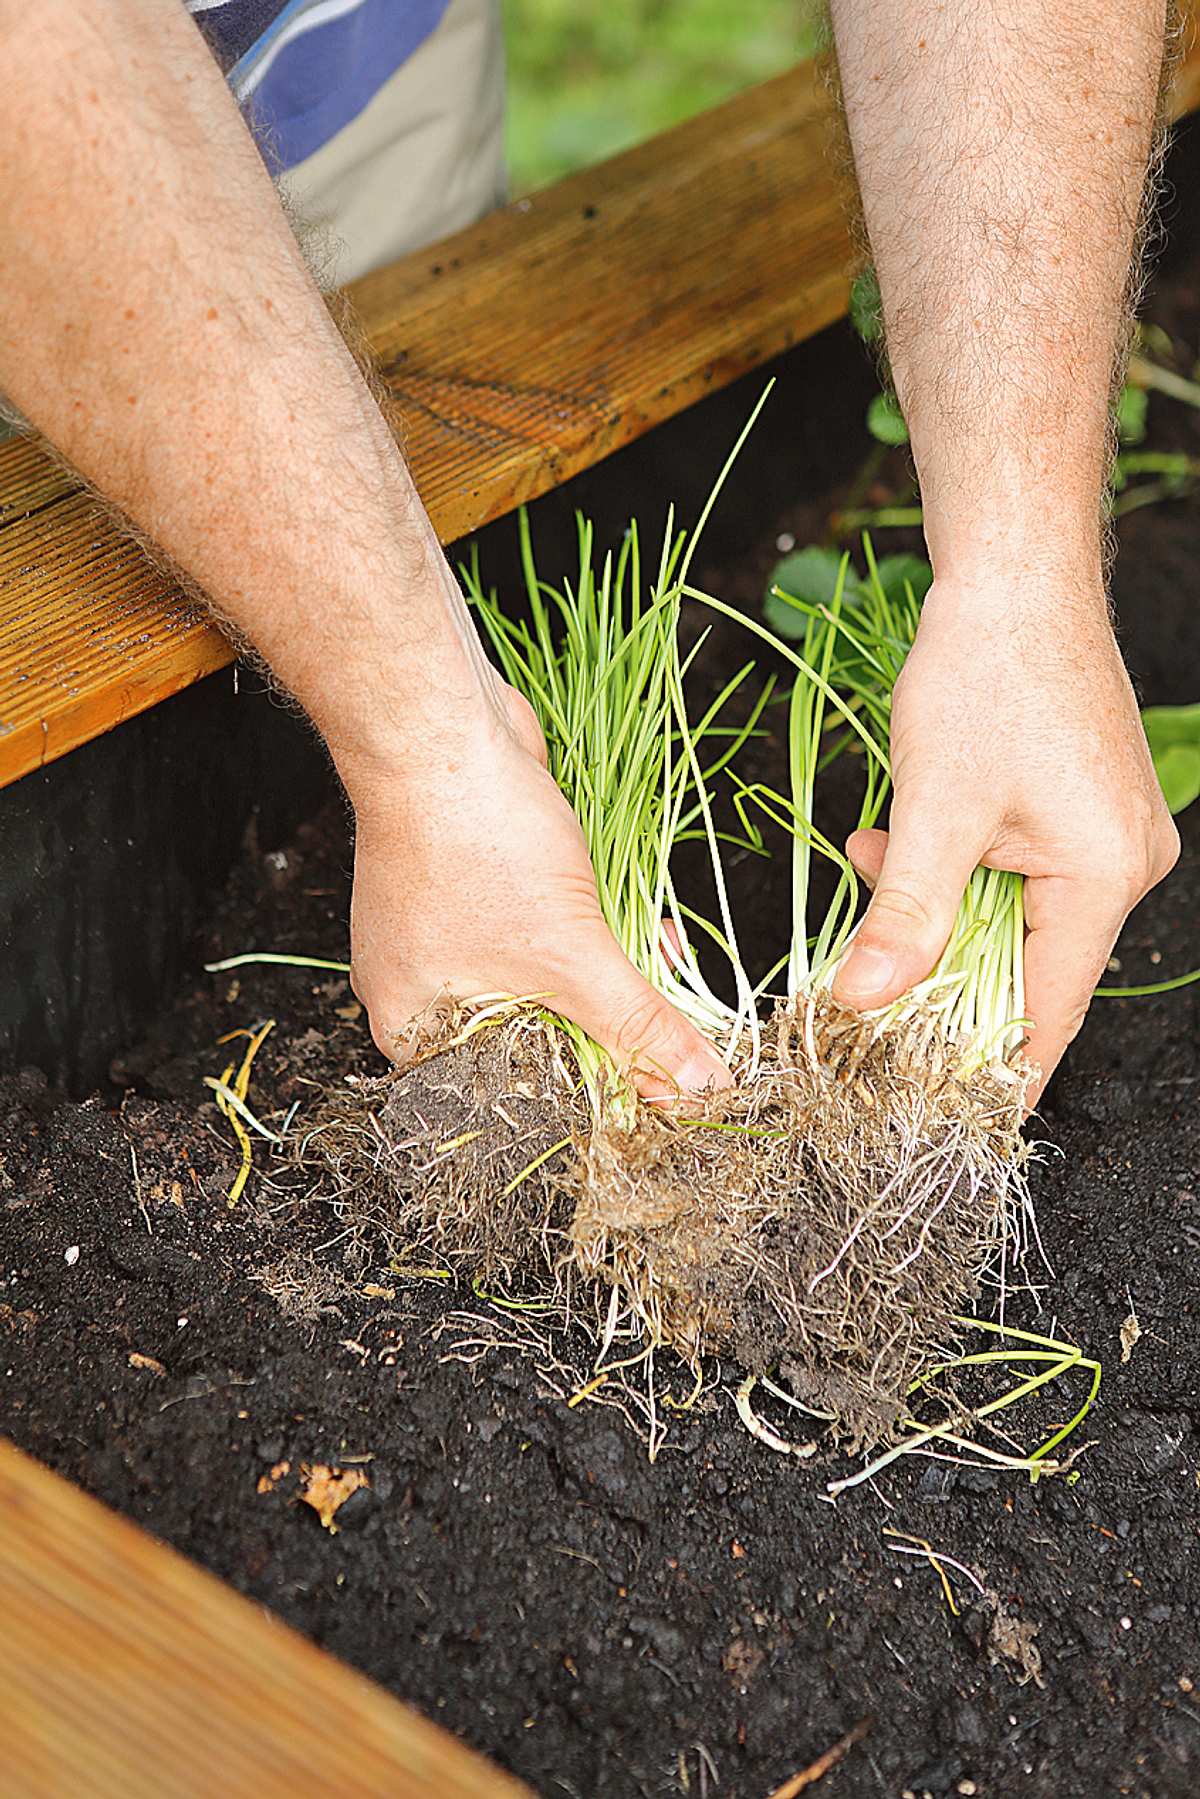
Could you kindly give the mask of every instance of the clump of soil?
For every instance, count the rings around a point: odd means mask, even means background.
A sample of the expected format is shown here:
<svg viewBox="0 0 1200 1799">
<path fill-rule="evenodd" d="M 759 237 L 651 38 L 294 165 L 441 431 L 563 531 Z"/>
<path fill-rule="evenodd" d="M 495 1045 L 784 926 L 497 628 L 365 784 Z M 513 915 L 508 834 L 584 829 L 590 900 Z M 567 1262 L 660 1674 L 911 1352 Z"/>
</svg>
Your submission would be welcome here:
<svg viewBox="0 0 1200 1799">
<path fill-rule="evenodd" d="M 539 1014 L 527 1010 L 492 1018 L 455 1017 L 426 1040 L 412 1063 L 381 1078 L 358 1080 L 331 1094 L 325 1114 L 299 1144 L 298 1164 L 319 1174 L 319 1189 L 350 1223 L 376 1236 L 399 1269 L 439 1261 L 464 1274 L 509 1282 L 524 1276 L 555 1278 L 566 1248 L 570 1209 L 562 1183 L 569 1150 L 585 1130 L 589 1111 L 554 1030 Z"/>
<path fill-rule="evenodd" d="M 825 998 L 811 998 L 794 1011 L 781 1007 L 765 1029 L 761 1055 L 698 1117 L 641 1105 L 631 1126 L 621 1118 L 595 1127 L 564 1043 L 544 1015 L 527 1011 L 452 1021 L 408 1069 L 339 1094 L 328 1117 L 304 1138 L 300 1162 L 320 1167 L 322 1186 L 348 1224 L 381 1237 L 394 1266 L 446 1265 L 481 1282 L 540 1282 L 565 1298 L 583 1281 L 593 1303 L 572 1308 L 602 1326 L 614 1290 L 647 1347 L 673 1349 L 697 1376 L 705 1354 L 729 1353 L 756 1375 L 784 1364 L 799 1395 L 857 1447 L 894 1434 L 914 1376 L 956 1338 L 955 1318 L 974 1299 L 983 1273 L 1002 1256 L 1021 1164 L 1020 1083 L 1001 1069 L 964 1075 L 958 1049 L 920 1016 L 884 1033 Z"/>
</svg>

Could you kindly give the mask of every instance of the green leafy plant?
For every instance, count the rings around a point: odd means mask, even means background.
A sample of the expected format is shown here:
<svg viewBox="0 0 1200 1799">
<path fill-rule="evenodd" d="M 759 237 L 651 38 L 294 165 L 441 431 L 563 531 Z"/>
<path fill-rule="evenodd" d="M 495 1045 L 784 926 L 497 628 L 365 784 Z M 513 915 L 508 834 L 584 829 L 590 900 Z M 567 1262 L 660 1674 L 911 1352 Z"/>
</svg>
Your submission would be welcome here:
<svg viewBox="0 0 1200 1799">
<path fill-rule="evenodd" d="M 846 605 L 857 605 L 869 596 L 869 589 L 848 564 L 843 553 L 824 546 L 811 545 L 787 554 L 772 570 L 763 602 L 763 617 L 774 632 L 787 641 L 806 637 L 811 610 L 831 605 L 839 591 Z M 910 591 L 918 602 L 922 601 L 932 583 L 932 569 L 925 559 L 903 551 L 872 563 L 872 580 L 888 603 L 898 604 Z"/>
<path fill-rule="evenodd" d="M 909 435 L 907 425 L 895 395 L 887 389 L 874 396 L 869 404 L 866 417 L 867 429 L 876 441 L 888 447 L 898 447 L 908 443 Z"/>
<path fill-rule="evenodd" d="M 882 336 L 882 303 L 878 280 L 873 267 L 869 266 L 860 271 L 852 283 L 849 306 L 849 317 L 854 328 L 864 343 L 873 344 L 878 343 Z"/>
<path fill-rule="evenodd" d="M 1142 717 L 1155 766 L 1168 805 L 1173 815 L 1182 812 L 1200 796 L 1200 704 L 1143 708 Z"/>
<path fill-rule="evenodd" d="M 1148 407 L 1148 396 L 1145 390 L 1126 383 L 1122 388 L 1116 408 L 1116 422 L 1119 439 L 1122 444 L 1134 444 L 1142 442 L 1146 436 Z"/>
<path fill-rule="evenodd" d="M 763 603 L 764 617 L 772 629 L 783 639 L 795 639 L 803 636 L 807 627 L 805 614 L 794 604 L 791 596 L 809 606 L 817 608 L 831 604 L 843 580 L 841 553 L 823 546 L 811 545 L 792 552 L 783 558 L 772 571 Z"/>
</svg>

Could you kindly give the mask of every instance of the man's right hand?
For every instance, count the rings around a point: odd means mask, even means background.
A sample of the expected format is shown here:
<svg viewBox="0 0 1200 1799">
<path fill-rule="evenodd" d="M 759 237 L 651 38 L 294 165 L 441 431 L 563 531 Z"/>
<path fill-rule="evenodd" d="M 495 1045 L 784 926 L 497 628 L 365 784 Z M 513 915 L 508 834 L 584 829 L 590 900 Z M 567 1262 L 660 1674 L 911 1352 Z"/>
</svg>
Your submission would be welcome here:
<svg viewBox="0 0 1200 1799">
<path fill-rule="evenodd" d="M 370 762 L 342 768 L 358 818 L 352 920 L 352 985 L 369 1012 L 373 1037 L 385 1055 L 402 1061 L 422 1016 L 444 1003 L 496 994 L 534 998 L 574 1021 L 633 1073 L 644 1097 L 664 1099 L 726 1086 L 730 1073 L 705 1038 L 643 979 L 619 948 L 602 916 L 583 834 L 574 813 L 546 769 L 543 738 L 531 709 L 517 692 L 498 683 L 498 704 L 489 700 L 465 724 L 459 719 L 436 741 L 423 741 L 419 769 L 400 744 L 393 757 L 376 745 Z"/>
</svg>

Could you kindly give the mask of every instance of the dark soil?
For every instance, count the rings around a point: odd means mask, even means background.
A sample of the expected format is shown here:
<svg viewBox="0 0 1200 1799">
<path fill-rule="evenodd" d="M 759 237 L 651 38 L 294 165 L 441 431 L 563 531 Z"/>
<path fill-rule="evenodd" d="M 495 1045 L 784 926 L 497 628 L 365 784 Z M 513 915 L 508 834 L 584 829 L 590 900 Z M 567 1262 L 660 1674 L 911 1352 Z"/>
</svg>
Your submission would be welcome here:
<svg viewBox="0 0 1200 1799">
<path fill-rule="evenodd" d="M 254 1177 L 236 1211 L 225 1206 L 237 1153 L 202 1081 L 234 1056 L 217 1038 L 271 1015 L 279 1022 L 256 1060 L 250 1099 L 259 1113 L 301 1132 L 322 1085 L 377 1066 L 360 1013 L 341 977 L 257 968 L 201 980 L 113 1070 L 114 1091 L 81 1105 L 60 1099 L 29 1071 L 0 1083 L 0 1361 L 6 1434 L 524 1777 L 539 1795 L 611 1799 L 679 1793 L 763 1799 L 866 1718 L 863 1736 L 814 1790 L 823 1795 L 1194 1795 L 1200 1782 L 1200 1333 L 1195 1274 L 1200 1243 L 1200 987 L 1145 1002 L 1098 1002 L 1044 1106 L 1048 1151 L 1032 1182 L 1054 1282 L 1014 1303 L 1012 1322 L 1062 1333 L 1104 1359 L 1105 1381 L 1073 1484 L 909 1461 L 831 1505 L 823 1490 L 845 1461 L 783 1459 L 747 1435 L 723 1392 L 675 1425 L 655 1466 L 617 1410 L 563 1402 L 589 1367 L 582 1339 L 539 1341 L 538 1321 L 437 1281 L 398 1282 L 381 1254 L 346 1260 L 354 1242 L 324 1205 L 303 1205 L 287 1172 Z M 1148 702 L 1191 701 L 1200 689 L 1199 516 L 1192 501 L 1133 514 L 1125 524 L 1117 587 L 1125 647 Z M 247 854 L 210 935 L 212 951 L 257 947 L 342 956 L 349 856 L 345 819 L 335 813 L 302 831 L 286 855 Z M 1134 916 L 1119 949 L 1122 978 L 1150 980 L 1196 963 L 1200 806 L 1183 818 L 1183 861 Z M 783 529 L 805 541 L 837 495 L 769 520 L 736 572 L 704 571 L 726 591 L 756 596 Z M 304 1462 L 361 1466 L 370 1483 L 345 1502 L 332 1535 L 298 1498 Z M 753 868 L 744 893 L 764 960 L 783 932 L 785 871 Z M 885 1526 L 924 1540 L 977 1572 L 989 1601 L 955 1573 L 958 1617 L 926 1561 L 897 1553 Z M 1200 335 L 1199 263 L 1161 289 L 1154 315 L 1194 344 Z M 1200 418 L 1154 401 L 1152 441 L 1200 446 Z M 1123 1363 L 1120 1328 L 1133 1310 L 1142 1334 Z M 1065 1419 L 1062 1398 L 1038 1417 Z"/>
</svg>

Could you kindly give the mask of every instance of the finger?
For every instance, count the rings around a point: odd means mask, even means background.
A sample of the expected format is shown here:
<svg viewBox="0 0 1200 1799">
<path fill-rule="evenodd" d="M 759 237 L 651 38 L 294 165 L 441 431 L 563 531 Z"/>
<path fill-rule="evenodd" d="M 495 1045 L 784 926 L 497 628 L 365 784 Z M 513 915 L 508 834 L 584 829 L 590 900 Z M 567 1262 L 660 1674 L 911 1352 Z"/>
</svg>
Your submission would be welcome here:
<svg viewBox="0 0 1200 1799">
<path fill-rule="evenodd" d="M 601 923 L 577 941 L 573 969 L 567 980 L 545 986 L 536 996 L 539 1002 L 577 1024 L 608 1052 L 618 1067 L 630 1074 L 642 1098 L 665 1103 L 722 1090 L 730 1085 L 733 1077 L 711 1042 L 638 973 Z M 462 1005 L 479 1002 L 455 997 L 477 991 L 471 980 L 447 983 L 432 997 L 392 990 L 387 1018 L 370 1007 L 372 1035 L 380 1051 L 399 1068 L 409 1064 L 446 1032 Z"/>
<path fill-rule="evenodd" d="M 897 792 L 872 899 L 834 982 L 833 996 L 858 1010 L 887 1005 L 929 974 L 946 946 L 963 892 L 983 850 L 985 833 L 974 834 L 950 816 L 943 794 L 915 795 Z M 855 833 L 868 841 L 857 844 L 869 864 L 874 858 L 882 833 Z"/>
<path fill-rule="evenodd" d="M 401 1008 L 395 1013 L 405 1021 L 396 1028 L 376 1021 L 374 1013 L 369 1012 L 372 1038 L 380 1052 L 397 1067 L 402 1068 L 416 1060 L 429 1046 L 445 1036 L 459 1009 L 458 1002 L 444 989 L 418 1008 L 407 1012 Z"/>
<path fill-rule="evenodd" d="M 1078 1032 L 1128 911 L 1115 901 L 1109 884 L 1050 876 L 1025 881 L 1026 940 L 1024 949 L 1026 1008 L 1032 1026 L 1023 1053 L 1037 1073 L 1027 1089 L 1026 1104 L 1032 1110 L 1068 1046 Z"/>
<path fill-rule="evenodd" d="M 846 853 L 859 877 L 872 892 L 877 885 L 886 852 L 889 834 L 886 830 L 875 828 L 864 828 L 851 833 L 846 843 Z M 979 866 L 1005 871 L 1011 870 L 1011 852 L 1000 851 L 995 853 L 984 852 L 979 859 Z"/>
<path fill-rule="evenodd" d="M 888 831 L 876 828 L 865 828 L 852 832 L 846 843 L 846 853 L 860 879 L 873 892 L 877 885 L 888 845 Z"/>
<path fill-rule="evenodd" d="M 731 1084 L 730 1072 L 708 1039 L 641 977 L 603 928 L 578 958 L 577 967 L 587 972 L 586 987 L 574 982 L 554 996 L 553 1006 L 591 1035 L 623 1069 L 629 1070 L 643 1098 L 668 1102 L 723 1089 Z"/>
</svg>

